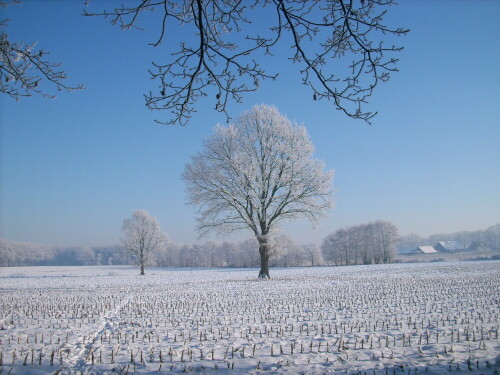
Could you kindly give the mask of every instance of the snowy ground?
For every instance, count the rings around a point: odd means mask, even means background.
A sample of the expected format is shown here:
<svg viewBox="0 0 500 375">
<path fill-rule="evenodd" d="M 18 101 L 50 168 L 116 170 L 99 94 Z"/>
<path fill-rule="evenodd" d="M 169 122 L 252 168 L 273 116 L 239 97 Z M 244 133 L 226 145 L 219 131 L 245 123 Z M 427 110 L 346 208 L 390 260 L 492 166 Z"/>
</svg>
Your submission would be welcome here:
<svg viewBox="0 0 500 375">
<path fill-rule="evenodd" d="M 500 316 L 500 261 L 476 262 L 309 268 L 271 270 L 273 279 L 269 281 L 256 281 L 257 270 L 185 270 L 149 269 L 145 277 L 138 276 L 138 270 L 127 267 L 46 267 L 0 269 L 0 374 L 142 374 L 173 373 L 216 374 L 316 374 L 331 373 L 354 374 L 425 374 L 472 373 L 497 374 L 500 370 L 500 340 L 498 336 Z"/>
</svg>

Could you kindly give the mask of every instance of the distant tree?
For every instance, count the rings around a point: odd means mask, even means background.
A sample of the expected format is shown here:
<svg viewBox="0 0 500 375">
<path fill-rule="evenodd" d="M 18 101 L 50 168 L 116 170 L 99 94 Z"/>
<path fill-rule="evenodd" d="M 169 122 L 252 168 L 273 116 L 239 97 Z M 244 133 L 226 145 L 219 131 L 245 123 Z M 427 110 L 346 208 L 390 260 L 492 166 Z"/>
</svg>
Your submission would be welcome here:
<svg viewBox="0 0 500 375">
<path fill-rule="evenodd" d="M 295 258 L 295 254 L 298 252 L 299 246 L 297 246 L 289 236 L 283 235 L 285 240 L 283 244 L 280 244 L 281 249 L 279 257 L 275 257 L 273 262 L 271 260 L 271 266 L 289 267 L 294 265 Z"/>
<path fill-rule="evenodd" d="M 408 250 L 416 249 L 418 246 L 427 245 L 435 245 L 428 242 L 428 240 L 416 234 L 409 234 L 404 236 L 400 236 L 396 244 L 397 249 Z"/>
<path fill-rule="evenodd" d="M 330 234 L 322 241 L 321 248 L 324 260 L 331 262 L 335 265 L 350 265 L 350 253 L 347 244 L 347 230 L 344 228 L 342 228 Z"/>
<path fill-rule="evenodd" d="M 288 254 L 291 254 L 293 250 L 296 246 L 293 240 L 288 236 L 279 230 L 274 230 L 269 233 L 267 237 L 267 241 L 269 260 L 274 260 L 278 264 L 283 260 L 287 258 Z"/>
<path fill-rule="evenodd" d="M 179 261 L 178 259 L 179 266 L 184 267 L 192 267 L 192 258 L 191 260 L 192 252 L 191 245 L 183 245 L 179 250 Z"/>
<path fill-rule="evenodd" d="M 94 252 L 90 247 L 81 247 L 83 248 L 78 248 L 76 254 L 75 253 L 75 258 L 77 264 L 86 265 L 90 265 L 95 264 L 97 259 L 99 259 Z"/>
<path fill-rule="evenodd" d="M 374 248 L 374 242 L 372 239 L 373 232 L 372 231 L 372 226 L 369 224 L 362 224 L 358 226 L 358 234 L 357 239 L 359 243 L 359 250 L 360 262 L 363 264 L 371 264 L 373 260 Z"/>
<path fill-rule="evenodd" d="M 484 240 L 487 246 L 491 249 L 497 250 L 500 249 L 500 224 L 497 224 L 490 227 L 485 231 L 484 236 Z"/>
<path fill-rule="evenodd" d="M 306 245 L 302 246 L 302 250 L 306 259 L 307 259 L 312 267 L 317 266 L 321 264 L 322 256 L 320 251 L 318 247 L 315 245 L 309 244 L 311 245 Z"/>
<path fill-rule="evenodd" d="M 101 264 L 115 265 L 119 265 L 132 264 L 131 254 L 120 245 L 114 245 L 110 246 L 98 247 L 93 247 L 92 249 L 95 255 L 94 257 L 97 262 L 100 258 Z"/>
<path fill-rule="evenodd" d="M 239 259 L 242 259 L 244 263 L 242 266 L 247 267 L 257 267 L 259 264 L 259 255 L 258 251 L 259 247 L 258 241 L 254 238 L 250 238 L 238 244 L 239 254 Z"/>
<path fill-rule="evenodd" d="M 206 265 L 207 255 L 203 246 L 203 245 L 194 243 L 190 247 L 190 254 L 189 258 L 191 259 L 191 266 L 194 267 L 205 267 Z"/>
<path fill-rule="evenodd" d="M 349 250 L 352 265 L 353 264 L 360 264 L 363 257 L 362 255 L 364 251 L 363 246 L 362 230 L 362 226 L 354 226 L 347 228 L 347 247 Z"/>
<path fill-rule="evenodd" d="M 57 252 L 55 248 L 51 246 L 25 242 L 18 242 L 0 238 L 0 266 L 27 266 L 47 264 L 53 259 Z"/>
<path fill-rule="evenodd" d="M 152 255 L 162 247 L 167 240 L 166 234 L 161 231 L 159 223 L 157 219 L 144 210 L 137 210 L 133 212 L 132 217 L 124 220 L 122 228 L 123 234 L 122 243 L 123 247 L 129 251 L 134 256 L 137 263 L 140 267 L 140 275 L 145 275 L 144 268 L 152 258 Z"/>
<path fill-rule="evenodd" d="M 288 255 L 288 261 L 287 266 L 301 266 L 306 264 L 307 260 L 307 256 L 306 252 L 304 248 L 306 245 L 304 246 L 295 246 L 292 250 Z"/>
<path fill-rule="evenodd" d="M 208 260 L 208 266 L 212 268 L 216 266 L 216 264 L 218 264 L 217 260 L 218 248 L 216 243 L 212 241 L 209 241 L 204 244 L 204 252 L 207 256 Z"/>
<path fill-rule="evenodd" d="M 170 267 L 179 266 L 178 259 L 178 253 L 181 246 L 170 241 L 168 241 L 165 245 L 160 248 L 155 254 L 155 265 L 162 267 Z"/>
<path fill-rule="evenodd" d="M 42 49 L 37 48 L 37 42 L 30 43 L 11 41 L 6 30 L 8 23 L 8 19 L 0 19 L 0 92 L 5 94 L 17 100 L 21 98 L 37 94 L 50 98 L 54 98 L 56 94 L 48 93 L 46 84 L 50 84 L 59 91 L 71 91 L 85 88 L 81 84 L 74 87 L 70 86 L 65 83 L 67 76 L 65 72 L 60 69 L 61 64 L 53 62 L 47 59 L 48 52 Z M 5 8 L 10 5 L 19 4 L 21 1 L 0 1 L 0 9 Z"/>
<path fill-rule="evenodd" d="M 216 110 L 226 114 L 229 101 L 241 102 L 244 94 L 258 89 L 261 81 L 267 78 L 275 79 L 278 74 L 264 69 L 258 61 L 275 53 L 280 57 L 284 52 L 276 48 L 283 40 L 290 47 L 288 59 L 299 66 L 302 83 L 311 89 L 311 99 L 316 100 L 326 99 L 349 117 L 369 121 L 377 113 L 366 111 L 362 108 L 378 83 L 387 81 L 393 71 L 397 71 L 395 53 L 403 48 L 390 43 L 385 43 L 390 36 L 399 36 L 407 33 L 408 29 L 387 27 L 382 20 L 391 5 L 395 5 L 395 0 L 337 0 L 326 2 L 311 0 L 260 0 L 244 1 L 222 0 L 190 0 L 178 1 L 156 0 L 136 0 L 126 2 L 117 8 L 100 12 L 84 12 L 89 16 L 103 16 L 109 18 L 113 25 L 118 25 L 123 29 L 141 28 L 139 21 L 144 14 L 148 14 L 147 23 L 156 22 L 150 18 L 157 16 L 156 26 L 159 31 L 158 39 L 150 45 L 157 47 L 170 35 L 181 32 L 185 36 L 177 49 L 170 53 L 170 58 L 163 62 L 155 62 L 149 71 L 151 78 L 158 81 L 157 88 L 145 95 L 147 107 L 153 110 L 165 110 L 173 116 L 167 123 L 186 124 L 194 111 L 194 103 L 201 97 L 213 94 Z"/>
<path fill-rule="evenodd" d="M 321 249 L 324 259 L 336 265 L 364 264 L 377 263 L 389 263 L 394 260 L 395 250 L 395 245 L 399 239 L 398 230 L 395 225 L 387 221 L 379 220 L 377 221 L 339 229 L 333 233 L 329 234 L 322 242 Z"/>
<path fill-rule="evenodd" d="M 198 207 L 198 229 L 202 235 L 214 230 L 223 234 L 248 227 L 258 240 L 261 263 L 259 277 L 269 277 L 269 261 L 273 250 L 269 243 L 269 236 L 280 222 L 300 217 L 306 217 L 313 223 L 328 211 L 332 204 L 332 182 L 333 172 L 324 172 L 324 164 L 313 157 L 313 146 L 304 127 L 293 124 L 274 107 L 265 105 L 260 105 L 245 113 L 233 124 L 226 127 L 217 126 L 213 135 L 205 141 L 204 149 L 187 163 L 182 176 L 187 185 L 188 203 Z"/>
<path fill-rule="evenodd" d="M 235 255 L 236 249 L 236 247 L 234 243 L 225 241 L 226 242 L 224 242 L 218 246 L 218 252 L 220 255 L 222 261 L 222 265 L 225 267 L 231 267 L 232 265 L 232 261 Z"/>
<path fill-rule="evenodd" d="M 392 223 L 388 221 L 379 220 L 374 223 L 375 227 L 375 231 L 378 236 L 379 244 L 379 250 L 382 263 L 389 263 L 394 260 L 395 252 L 395 245 L 399 238 L 399 232 L 397 227 Z"/>
</svg>

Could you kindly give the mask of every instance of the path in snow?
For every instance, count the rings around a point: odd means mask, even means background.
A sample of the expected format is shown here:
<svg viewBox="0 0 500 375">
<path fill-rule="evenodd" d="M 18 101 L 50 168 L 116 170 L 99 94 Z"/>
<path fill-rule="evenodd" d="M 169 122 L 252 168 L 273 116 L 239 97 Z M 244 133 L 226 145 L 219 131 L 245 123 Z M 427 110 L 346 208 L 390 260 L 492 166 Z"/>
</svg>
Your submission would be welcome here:
<svg viewBox="0 0 500 375">
<path fill-rule="evenodd" d="M 89 351 L 100 336 L 107 330 L 112 330 L 112 322 L 116 319 L 119 314 L 120 310 L 124 308 L 136 295 L 127 290 L 126 296 L 115 308 L 106 312 L 101 318 L 97 328 L 92 336 L 92 339 L 85 344 L 83 339 L 74 344 L 67 347 L 70 351 L 70 354 L 66 361 L 66 367 L 68 367 L 74 371 L 81 371 L 88 366 L 86 361 Z"/>
</svg>

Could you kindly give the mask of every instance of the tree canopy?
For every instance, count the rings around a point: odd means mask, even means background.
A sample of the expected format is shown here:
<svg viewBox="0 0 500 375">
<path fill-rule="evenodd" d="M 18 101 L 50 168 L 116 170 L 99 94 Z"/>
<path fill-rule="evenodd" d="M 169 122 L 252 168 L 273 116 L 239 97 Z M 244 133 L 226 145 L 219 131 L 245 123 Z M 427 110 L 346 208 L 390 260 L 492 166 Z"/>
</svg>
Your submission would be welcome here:
<svg viewBox="0 0 500 375">
<path fill-rule="evenodd" d="M 314 148 L 305 128 L 293 123 L 284 116 L 273 106 L 259 105 L 241 115 L 234 123 L 227 126 L 217 126 L 213 135 L 205 141 L 203 150 L 196 155 L 186 165 L 183 175 L 187 187 L 188 203 L 198 207 L 198 229 L 202 235 L 212 231 L 224 233 L 246 228 L 250 229 L 258 240 L 261 259 L 261 275 L 269 276 L 268 261 L 272 253 L 269 237 L 282 221 L 305 217 L 313 223 L 326 214 L 332 205 L 333 189 L 332 185 L 333 171 L 325 171 L 324 163 L 313 157 Z"/>
<path fill-rule="evenodd" d="M 161 231 L 159 221 L 144 210 L 135 210 L 131 217 L 124 220 L 122 228 L 123 235 L 122 242 L 123 247 L 134 256 L 137 263 L 141 268 L 141 275 L 145 275 L 145 267 L 151 259 L 152 255 L 162 247 L 167 240 L 166 234 Z"/>
</svg>

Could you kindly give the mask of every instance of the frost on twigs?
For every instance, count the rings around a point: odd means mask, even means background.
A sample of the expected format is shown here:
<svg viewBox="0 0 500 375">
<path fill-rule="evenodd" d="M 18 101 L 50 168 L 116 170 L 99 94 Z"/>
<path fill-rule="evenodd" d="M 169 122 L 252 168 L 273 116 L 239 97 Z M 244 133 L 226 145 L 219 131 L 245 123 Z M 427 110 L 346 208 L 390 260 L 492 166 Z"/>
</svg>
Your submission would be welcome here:
<svg viewBox="0 0 500 375">
<path fill-rule="evenodd" d="M 167 235 L 161 231 L 159 222 L 145 210 L 135 210 L 131 217 L 124 220 L 122 228 L 123 236 L 121 243 L 124 249 L 134 256 L 136 263 L 140 266 L 141 270 L 140 275 L 145 275 L 145 266 L 149 265 L 155 252 L 161 249 L 168 239 Z"/>
<path fill-rule="evenodd" d="M 203 150 L 192 158 L 191 162 L 187 163 L 183 175 L 187 187 L 188 203 L 198 207 L 198 229 L 202 236 L 212 231 L 227 233 L 242 229 L 250 229 L 257 240 L 261 263 L 260 276 L 264 275 L 269 278 L 269 259 L 278 256 L 285 241 L 278 241 L 272 237 L 281 222 L 301 217 L 309 219 L 313 224 L 327 213 L 332 206 L 333 196 L 333 171 L 326 171 L 323 162 L 313 157 L 314 148 L 305 128 L 293 123 L 284 116 L 274 106 L 260 105 L 245 113 L 232 124 L 228 126 L 217 126 L 212 136 L 206 140 Z"/>
<path fill-rule="evenodd" d="M 146 105 L 152 110 L 166 110 L 173 115 L 162 123 L 186 125 L 195 110 L 195 102 L 204 95 L 215 99 L 214 109 L 225 114 L 229 121 L 228 102 L 241 102 L 246 93 L 256 91 L 263 80 L 277 78 L 277 72 L 267 70 L 266 55 L 276 59 L 284 54 L 282 49 L 274 56 L 281 41 L 290 47 L 289 60 L 296 65 L 300 73 L 302 83 L 312 90 L 311 100 L 327 100 L 349 117 L 369 121 L 377 113 L 366 111 L 363 107 L 379 82 L 387 82 L 391 73 L 397 71 L 395 54 L 403 48 L 390 43 L 390 38 L 408 33 L 407 29 L 388 27 L 382 21 L 390 6 L 395 4 L 394 0 L 349 1 L 341 0 L 326 2 L 311 0 L 257 0 L 249 1 L 187 0 L 176 2 L 164 0 L 128 1 L 117 8 L 96 13 L 84 12 L 90 16 L 100 15 L 110 19 L 113 25 L 119 25 L 122 29 L 141 28 L 139 21 L 141 15 L 147 13 L 157 18 L 158 38 L 150 45 L 157 47 L 165 40 L 169 42 L 168 36 L 181 31 L 186 36 L 165 61 L 154 62 L 149 71 L 151 78 L 157 82 L 156 88 L 145 95 Z"/>
<path fill-rule="evenodd" d="M 9 37 L 6 31 L 8 20 L 4 19 L 0 21 L 0 92 L 18 100 L 22 97 L 26 97 L 38 94 L 48 98 L 56 98 L 55 94 L 47 91 L 46 85 L 52 86 L 58 91 L 71 91 L 84 89 L 84 85 L 70 86 L 65 83 L 67 76 L 65 72 L 60 68 L 62 64 L 52 62 L 47 58 L 49 52 L 36 48 L 37 43 L 30 44 L 13 42 Z M 0 2 L 0 9 L 19 2 Z"/>
</svg>

